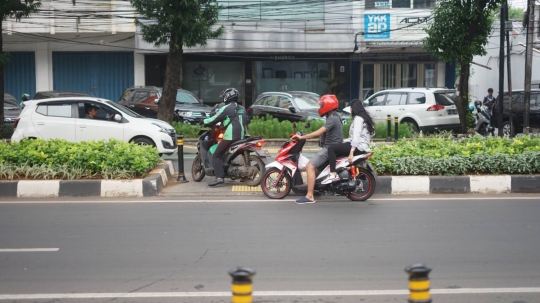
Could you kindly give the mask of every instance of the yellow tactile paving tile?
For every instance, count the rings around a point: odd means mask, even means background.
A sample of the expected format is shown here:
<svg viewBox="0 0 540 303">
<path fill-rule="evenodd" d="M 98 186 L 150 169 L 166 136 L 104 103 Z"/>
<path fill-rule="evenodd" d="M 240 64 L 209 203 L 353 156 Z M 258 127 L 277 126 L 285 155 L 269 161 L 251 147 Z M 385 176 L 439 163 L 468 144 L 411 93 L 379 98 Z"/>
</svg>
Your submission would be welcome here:
<svg viewBox="0 0 540 303">
<path fill-rule="evenodd" d="M 233 185 L 231 189 L 232 192 L 261 192 L 262 190 L 260 186 L 256 186 L 238 185 Z"/>
</svg>

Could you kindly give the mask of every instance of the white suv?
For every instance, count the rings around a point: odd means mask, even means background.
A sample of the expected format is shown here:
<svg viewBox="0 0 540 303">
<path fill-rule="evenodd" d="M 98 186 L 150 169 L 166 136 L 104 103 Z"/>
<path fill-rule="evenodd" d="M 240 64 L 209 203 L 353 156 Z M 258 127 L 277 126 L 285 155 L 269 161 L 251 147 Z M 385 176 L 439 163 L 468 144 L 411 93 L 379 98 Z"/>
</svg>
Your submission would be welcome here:
<svg viewBox="0 0 540 303">
<path fill-rule="evenodd" d="M 15 130 L 11 140 L 16 142 L 26 138 L 59 139 L 75 142 L 93 140 L 97 141 L 102 140 L 115 139 L 142 145 L 149 145 L 155 147 L 160 154 L 173 154 L 177 147 L 177 142 L 175 130 L 170 124 L 160 120 L 145 118 L 118 104 L 111 101 L 89 97 L 72 97 L 70 98 L 55 98 L 26 101 L 24 109 L 14 124 Z"/>
<path fill-rule="evenodd" d="M 401 88 L 381 91 L 374 94 L 364 101 L 364 106 L 376 122 L 387 122 L 387 115 L 391 115 L 392 121 L 392 126 L 394 117 L 398 117 L 399 123 L 408 123 L 412 125 L 415 131 L 431 132 L 438 130 L 461 130 L 460 122 L 456 107 L 452 99 L 455 95 L 455 90 L 451 90 L 442 88 Z M 345 109 L 345 111 L 350 112 L 350 107 Z"/>
</svg>

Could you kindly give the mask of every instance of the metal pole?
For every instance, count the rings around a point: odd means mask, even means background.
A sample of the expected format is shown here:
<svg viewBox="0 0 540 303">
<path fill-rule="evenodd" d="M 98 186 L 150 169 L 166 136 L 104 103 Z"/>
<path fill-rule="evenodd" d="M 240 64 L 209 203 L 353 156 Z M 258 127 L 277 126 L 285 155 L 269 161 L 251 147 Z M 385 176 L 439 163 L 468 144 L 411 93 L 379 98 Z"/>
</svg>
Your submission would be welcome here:
<svg viewBox="0 0 540 303">
<path fill-rule="evenodd" d="M 530 133 L 529 123 L 530 103 L 530 98 L 532 70 L 532 55 L 533 47 L 534 19 L 534 12 L 535 0 L 528 0 L 528 21 L 526 43 L 526 61 L 525 66 L 524 101 L 524 105 L 523 132 L 526 134 Z"/>
<path fill-rule="evenodd" d="M 252 294 L 252 277 L 255 275 L 256 271 L 249 268 L 243 267 L 238 267 L 228 271 L 229 275 L 233 278 L 232 285 L 232 303 L 253 303 Z"/>
<path fill-rule="evenodd" d="M 391 115 L 387 115 L 387 140 L 385 141 L 390 142 L 392 141 L 391 136 Z"/>
<path fill-rule="evenodd" d="M 398 121 L 398 117 L 394 117 L 395 130 L 394 133 L 395 137 L 395 141 L 398 141 L 399 139 L 399 131 L 398 127 L 399 127 Z"/>
<path fill-rule="evenodd" d="M 409 284 L 410 296 L 408 302 L 411 303 L 431 303 L 432 301 L 430 297 L 430 283 L 428 275 L 432 269 L 423 264 L 415 264 L 405 268 L 405 272 L 409 275 Z"/>
<path fill-rule="evenodd" d="M 181 183 L 185 183 L 190 182 L 185 178 L 184 169 L 184 165 L 183 144 L 183 135 L 177 135 L 178 151 L 178 173 L 177 182 Z"/>
<path fill-rule="evenodd" d="M 513 136 L 514 132 L 513 120 L 512 113 L 512 85 L 511 62 L 511 54 L 509 33 L 513 27 L 512 21 L 508 21 L 508 10 L 507 8 L 505 18 L 506 41 L 507 65 L 507 79 L 508 87 L 509 109 L 509 114 L 510 132 L 509 136 Z"/>
<path fill-rule="evenodd" d="M 505 22 L 505 18 L 506 4 L 501 5 L 500 20 L 500 44 L 499 50 L 500 48 L 499 61 L 499 94 L 501 101 L 497 103 L 498 105 L 498 112 L 500 113 L 498 116 L 498 133 L 499 137 L 503 137 L 503 106 L 502 97 L 504 94 L 504 54 L 505 30 L 504 26 Z"/>
</svg>

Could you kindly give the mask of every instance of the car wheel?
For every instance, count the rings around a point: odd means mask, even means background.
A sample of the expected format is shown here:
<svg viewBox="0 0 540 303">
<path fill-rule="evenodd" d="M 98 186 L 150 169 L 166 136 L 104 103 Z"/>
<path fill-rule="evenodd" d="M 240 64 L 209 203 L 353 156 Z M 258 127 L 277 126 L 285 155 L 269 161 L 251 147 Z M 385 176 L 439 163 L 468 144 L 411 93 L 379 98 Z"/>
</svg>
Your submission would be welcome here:
<svg viewBox="0 0 540 303">
<path fill-rule="evenodd" d="M 503 135 L 505 136 L 509 136 L 513 135 L 511 133 L 511 125 L 509 121 L 505 121 L 507 122 L 504 122 L 502 127 L 503 131 Z"/>
<path fill-rule="evenodd" d="M 415 122 L 408 120 L 406 120 L 401 122 L 402 124 L 406 124 L 410 125 L 415 133 L 418 133 L 420 131 L 418 126 Z"/>
<path fill-rule="evenodd" d="M 147 138 L 141 137 L 134 139 L 132 142 L 138 145 L 143 146 L 148 146 L 155 147 L 155 145 L 153 141 Z"/>
</svg>

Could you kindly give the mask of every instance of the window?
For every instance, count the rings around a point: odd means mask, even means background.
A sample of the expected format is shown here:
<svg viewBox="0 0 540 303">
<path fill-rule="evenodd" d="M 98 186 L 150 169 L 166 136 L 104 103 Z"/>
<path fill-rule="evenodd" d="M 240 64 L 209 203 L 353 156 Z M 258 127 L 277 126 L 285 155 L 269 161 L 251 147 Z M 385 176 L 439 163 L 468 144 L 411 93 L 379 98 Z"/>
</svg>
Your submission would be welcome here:
<svg viewBox="0 0 540 303">
<path fill-rule="evenodd" d="M 115 121 L 114 116 L 119 113 L 119 112 L 111 108 L 98 103 L 90 102 L 83 102 L 78 104 L 79 118 L 88 119 L 100 120 L 105 121 Z"/>
<path fill-rule="evenodd" d="M 413 0 L 413 8 L 417 9 L 420 8 L 431 8 L 435 7 L 435 0 Z"/>
<path fill-rule="evenodd" d="M 136 92 L 132 101 L 135 102 L 139 102 L 147 98 L 148 94 L 148 92 L 146 91 L 139 91 L 137 92 Z"/>
<path fill-rule="evenodd" d="M 266 100 L 265 101 L 264 105 L 266 106 L 273 107 L 277 107 L 278 103 L 279 105 L 279 100 L 277 96 L 268 96 Z"/>
<path fill-rule="evenodd" d="M 396 76 L 397 78 L 396 64 L 390 63 L 388 64 L 381 64 L 380 82 L 381 90 L 389 89 L 391 88 L 395 88 L 396 86 Z"/>
<path fill-rule="evenodd" d="M 127 102 L 131 102 L 132 99 L 135 94 L 135 91 L 133 90 L 126 90 L 121 98 L 120 102 L 121 101 Z"/>
<path fill-rule="evenodd" d="M 393 105 L 404 105 L 406 104 L 407 94 L 403 93 L 388 93 L 386 101 L 386 105 L 388 106 Z"/>
<path fill-rule="evenodd" d="M 234 21 L 261 20 L 320 20 L 324 19 L 325 1 L 298 0 L 294 1 L 272 0 L 237 0 L 233 1 L 223 0 L 216 1 L 223 7 L 219 14 L 219 21 L 228 20 Z"/>
<path fill-rule="evenodd" d="M 46 116 L 55 117 L 63 117 L 70 118 L 72 117 L 71 112 L 71 104 L 45 104 L 41 105 L 38 105 L 36 112 Z"/>
<path fill-rule="evenodd" d="M 292 106 L 292 102 L 289 98 L 285 97 L 280 97 L 279 106 L 280 108 L 287 109 Z"/>
<path fill-rule="evenodd" d="M 411 63 L 407 64 L 402 64 L 401 67 L 401 87 L 417 87 L 418 83 L 417 64 L 415 63 Z"/>
<path fill-rule="evenodd" d="M 435 78 L 436 80 L 435 64 L 433 63 L 424 63 L 424 87 L 429 87 L 427 88 L 436 87 L 436 85 Z"/>
<path fill-rule="evenodd" d="M 409 96 L 408 104 L 423 104 L 426 102 L 426 98 L 424 93 L 410 93 Z"/>
<path fill-rule="evenodd" d="M 392 8 L 409 8 L 411 7 L 411 3 L 410 0 L 393 0 L 392 3 Z"/>
<path fill-rule="evenodd" d="M 253 105 L 264 106 L 267 98 L 269 97 L 263 97 L 261 98 L 260 98 L 257 100 L 256 101 Z"/>
<path fill-rule="evenodd" d="M 376 95 L 372 97 L 369 101 L 369 106 L 383 106 L 386 94 L 383 93 L 383 94 Z"/>
<path fill-rule="evenodd" d="M 436 104 L 446 106 L 454 105 L 454 103 L 447 94 L 441 93 L 435 93 L 434 95 L 436 102 Z"/>
</svg>

